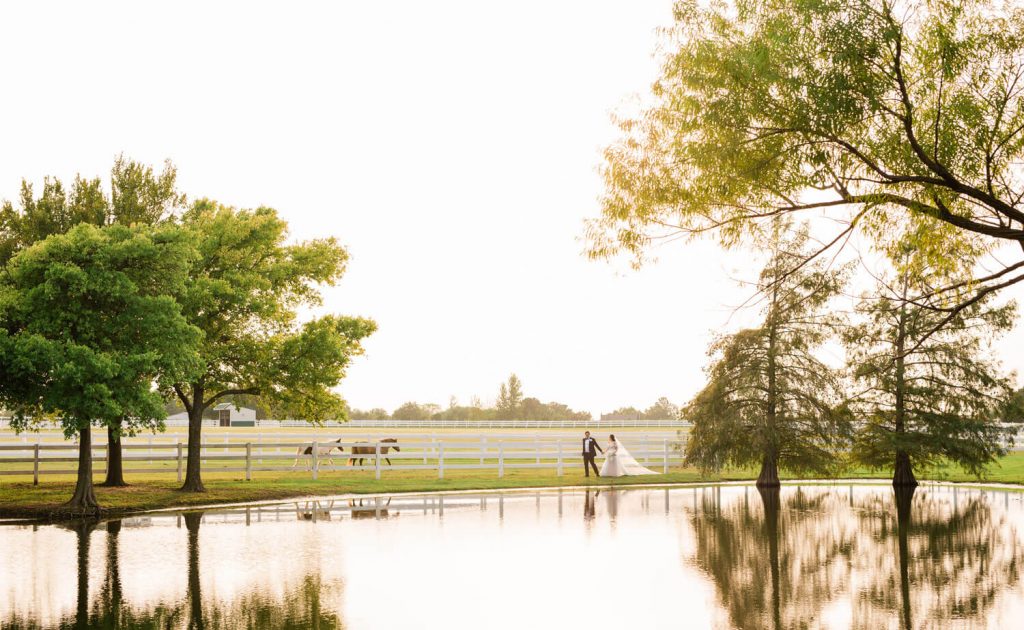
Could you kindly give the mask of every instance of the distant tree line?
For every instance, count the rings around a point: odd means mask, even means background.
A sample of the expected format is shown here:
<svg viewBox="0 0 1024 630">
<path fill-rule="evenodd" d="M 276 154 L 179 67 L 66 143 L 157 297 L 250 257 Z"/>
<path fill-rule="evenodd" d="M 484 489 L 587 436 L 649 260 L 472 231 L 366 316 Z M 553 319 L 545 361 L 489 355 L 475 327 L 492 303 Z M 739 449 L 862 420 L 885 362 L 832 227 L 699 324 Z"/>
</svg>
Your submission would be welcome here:
<svg viewBox="0 0 1024 630">
<path fill-rule="evenodd" d="M 680 408 L 676 405 L 670 402 L 668 398 L 661 397 L 653 404 L 642 411 L 634 407 L 621 407 L 609 413 L 602 414 L 600 417 L 601 421 L 646 420 L 657 420 L 678 419 L 680 415 Z"/>
<path fill-rule="evenodd" d="M 584 411 L 577 411 L 562 403 L 554 402 L 542 402 L 537 398 L 524 396 L 521 380 L 513 373 L 506 381 L 500 384 L 495 404 L 491 407 L 485 406 L 476 397 L 467 405 L 459 405 L 457 400 L 452 396 L 446 409 L 438 405 L 408 402 L 400 406 L 391 413 L 381 407 L 367 410 L 353 409 L 349 410 L 348 416 L 352 419 L 385 420 L 423 420 L 428 419 L 462 421 L 517 420 L 531 420 L 554 421 L 558 420 L 579 421 L 588 421 L 592 419 L 592 414 Z"/>
</svg>

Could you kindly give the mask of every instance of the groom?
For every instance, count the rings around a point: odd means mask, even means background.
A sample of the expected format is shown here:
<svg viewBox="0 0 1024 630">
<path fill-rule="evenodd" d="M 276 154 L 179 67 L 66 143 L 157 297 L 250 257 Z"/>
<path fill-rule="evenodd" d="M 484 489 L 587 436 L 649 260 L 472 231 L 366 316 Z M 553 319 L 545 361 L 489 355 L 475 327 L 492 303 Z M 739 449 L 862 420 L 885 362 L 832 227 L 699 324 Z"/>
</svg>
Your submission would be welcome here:
<svg viewBox="0 0 1024 630">
<path fill-rule="evenodd" d="M 601 477 L 595 462 L 596 451 L 604 452 L 598 444 L 596 440 L 592 438 L 589 431 L 585 431 L 585 436 L 582 442 L 582 452 L 584 463 L 585 476 L 590 477 L 590 468 L 593 468 L 595 475 Z"/>
</svg>

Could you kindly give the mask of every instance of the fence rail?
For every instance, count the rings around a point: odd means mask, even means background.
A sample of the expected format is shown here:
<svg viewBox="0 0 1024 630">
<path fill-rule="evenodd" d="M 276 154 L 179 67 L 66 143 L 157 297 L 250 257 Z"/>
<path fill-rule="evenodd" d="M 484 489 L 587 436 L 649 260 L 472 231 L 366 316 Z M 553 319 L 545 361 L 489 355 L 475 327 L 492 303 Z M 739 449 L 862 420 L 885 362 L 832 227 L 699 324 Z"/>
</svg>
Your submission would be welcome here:
<svg viewBox="0 0 1024 630">
<path fill-rule="evenodd" d="M 251 480 L 253 472 L 277 472 L 304 471 L 316 479 L 324 472 L 373 471 L 378 480 L 385 471 L 433 471 L 442 479 L 448 470 L 494 470 L 500 479 L 508 469 L 552 469 L 562 476 L 566 466 L 581 465 L 580 441 L 576 439 L 496 439 L 492 436 L 464 436 L 459 440 L 450 440 L 445 436 L 431 439 L 402 439 L 397 443 L 399 451 L 394 450 L 395 444 L 355 440 L 308 439 L 300 441 L 230 441 L 204 442 L 200 445 L 203 469 L 212 472 L 244 472 L 246 480 Z M 75 443 L 0 443 L 0 476 L 31 476 L 37 485 L 41 475 L 76 473 L 73 468 L 52 468 L 53 464 L 78 462 L 79 447 Z M 124 473 L 175 473 L 181 482 L 189 445 L 179 442 L 122 443 Z M 680 439 L 646 437 L 631 441 L 629 448 L 634 458 L 656 471 L 667 472 L 671 466 L 682 462 Z M 93 445 L 93 462 L 100 464 L 107 463 L 107 444 Z M 353 455 L 352 447 L 360 447 L 371 452 Z M 144 468 L 131 468 L 130 464 L 149 464 Z"/>
</svg>

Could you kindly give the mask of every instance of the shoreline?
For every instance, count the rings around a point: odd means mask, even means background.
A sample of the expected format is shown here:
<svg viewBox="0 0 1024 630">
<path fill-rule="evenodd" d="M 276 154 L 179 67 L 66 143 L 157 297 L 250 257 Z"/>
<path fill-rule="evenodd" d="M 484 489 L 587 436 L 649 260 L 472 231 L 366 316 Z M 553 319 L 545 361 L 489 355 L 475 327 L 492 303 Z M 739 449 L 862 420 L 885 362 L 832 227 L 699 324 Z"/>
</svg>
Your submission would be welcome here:
<svg viewBox="0 0 1024 630">
<path fill-rule="evenodd" d="M 140 500 L 111 505 L 102 505 L 99 514 L 74 514 L 61 510 L 61 503 L 51 502 L 0 506 L 0 525 L 51 524 L 82 520 L 106 521 L 158 512 L 186 512 L 272 504 L 292 500 L 346 499 L 379 496 L 405 496 L 477 493 L 481 492 L 506 493 L 559 490 L 673 488 L 694 486 L 741 485 L 752 484 L 757 476 L 743 474 L 727 478 L 702 478 L 698 475 L 682 473 L 668 473 L 646 480 L 623 476 L 622 481 L 588 481 L 583 477 L 568 477 L 563 484 L 556 478 L 532 478 L 509 479 L 507 483 L 495 483 L 503 480 L 454 479 L 445 484 L 431 478 L 410 484 L 390 483 L 386 480 L 358 487 L 343 487 L 347 484 L 320 484 L 317 488 L 304 483 L 288 489 L 275 484 L 259 486 L 251 482 L 211 480 L 205 493 L 184 493 L 167 485 L 142 482 L 122 488 L 96 487 L 102 497 L 123 493 L 121 497 L 142 494 Z M 918 489 L 937 485 L 1016 492 L 1024 492 L 1024 484 L 1001 481 L 937 479 L 922 478 Z M 833 485 L 890 485 L 890 476 L 875 475 L 858 477 L 790 479 L 781 481 L 784 487 L 804 485 L 826 486 Z M 64 489 L 65 484 L 52 484 L 51 491 Z M 0 503 L 7 488 L 0 487 Z"/>
</svg>

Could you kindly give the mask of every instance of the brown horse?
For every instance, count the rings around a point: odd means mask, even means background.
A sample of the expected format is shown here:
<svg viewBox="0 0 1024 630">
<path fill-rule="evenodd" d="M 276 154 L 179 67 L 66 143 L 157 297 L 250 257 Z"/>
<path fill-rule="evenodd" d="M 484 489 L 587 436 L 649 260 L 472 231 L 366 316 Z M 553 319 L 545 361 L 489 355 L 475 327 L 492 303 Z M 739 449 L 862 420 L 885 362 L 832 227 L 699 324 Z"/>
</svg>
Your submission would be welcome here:
<svg viewBox="0 0 1024 630">
<path fill-rule="evenodd" d="M 350 450 L 351 454 L 349 460 L 349 464 L 362 466 L 362 462 L 367 458 L 359 456 L 373 456 L 376 452 L 376 445 L 367 443 L 353 445 Z M 399 453 L 401 450 L 397 443 L 399 441 L 395 438 L 385 438 L 377 441 L 380 445 L 380 452 L 383 457 L 392 449 Z M 386 462 L 391 465 L 390 458 L 384 457 Z"/>
</svg>

